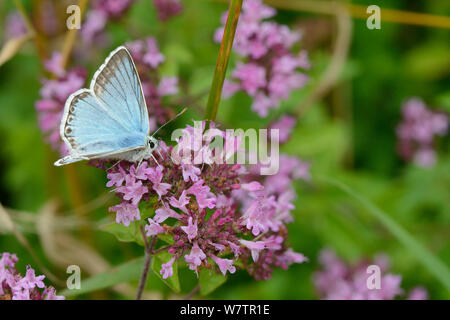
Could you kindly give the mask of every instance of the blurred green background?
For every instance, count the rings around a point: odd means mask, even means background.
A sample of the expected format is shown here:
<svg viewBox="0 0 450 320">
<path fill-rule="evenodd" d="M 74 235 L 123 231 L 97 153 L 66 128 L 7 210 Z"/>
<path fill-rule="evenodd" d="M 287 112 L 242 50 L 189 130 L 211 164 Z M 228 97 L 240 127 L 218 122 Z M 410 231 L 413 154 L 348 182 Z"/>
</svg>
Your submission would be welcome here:
<svg viewBox="0 0 450 320">
<path fill-rule="evenodd" d="M 318 268 L 317 255 L 323 247 L 331 247 L 345 260 L 356 261 L 383 251 L 391 258 L 392 272 L 403 276 L 402 287 L 407 290 L 418 285 L 426 287 L 432 299 L 449 299 L 450 294 L 443 284 L 421 262 L 423 257 L 406 246 L 362 204 L 348 194 L 325 181 L 322 177 L 331 177 L 344 183 L 376 205 L 421 243 L 448 268 L 450 261 L 450 160 L 448 137 L 440 141 L 438 161 L 434 168 L 424 169 L 402 162 L 395 151 L 395 127 L 400 120 L 400 109 L 403 101 L 412 96 L 422 97 L 428 105 L 450 112 L 450 29 L 382 22 L 382 30 L 368 30 L 365 20 L 354 19 L 351 49 L 342 74 L 335 86 L 300 117 L 290 142 L 282 147 L 282 151 L 312 162 L 312 182 L 296 184 L 298 198 L 296 202 L 295 221 L 289 225 L 290 239 L 293 249 L 309 257 L 310 263 L 292 266 L 287 270 L 276 269 L 271 280 L 257 282 L 244 272 L 238 272 L 212 294 L 212 298 L 239 299 L 317 299 L 312 282 L 312 274 Z M 142 248 L 134 244 L 120 242 L 98 227 L 113 219 L 106 209 L 117 201 L 107 193 L 103 171 L 82 164 L 75 165 L 85 201 L 96 209 L 75 210 L 67 181 L 67 171 L 53 168 L 52 163 L 57 157 L 43 141 L 37 123 L 34 102 L 38 99 L 42 69 L 32 42 L 28 42 L 14 58 L 0 68 L 0 201 L 4 207 L 14 209 L 13 219 L 19 231 L 25 235 L 45 266 L 62 279 L 67 275 L 55 257 L 44 227 L 40 228 L 50 201 L 54 202 L 61 213 L 55 221 L 56 231 L 84 243 L 87 248 L 80 255 L 93 251 L 113 267 L 142 254 Z M 162 73 L 180 76 L 182 92 L 195 95 L 209 88 L 219 48 L 212 40 L 215 29 L 220 26 L 220 17 L 227 4 L 200 0 L 184 1 L 185 9 L 181 15 L 164 24 L 158 21 L 150 1 L 138 0 L 125 19 L 107 26 L 112 39 L 109 47 L 93 54 L 93 58 L 84 64 L 92 74 L 109 50 L 125 42 L 153 35 L 158 39 L 162 52 L 167 56 Z M 266 119 L 260 119 L 250 112 L 250 98 L 239 94 L 221 103 L 218 120 L 235 128 L 264 127 L 282 113 L 293 112 L 312 91 L 329 63 L 336 34 L 334 17 L 299 11 L 280 10 L 275 20 L 304 29 L 304 47 L 309 51 L 313 67 L 309 74 L 312 80 L 306 88 L 295 93 L 275 112 Z M 413 1 L 404 0 L 364 1 L 352 1 L 364 5 L 376 4 L 388 8 L 450 16 L 450 1 L 435 0 Z M 21 270 L 28 263 L 38 268 L 29 253 L 10 232 L 0 225 L 0 252 L 14 252 L 19 254 Z M 159 293 L 158 297 L 174 297 L 173 293 L 152 274 L 148 282 L 148 289 Z M 186 269 L 181 270 L 182 297 L 195 286 L 195 276 Z M 128 296 L 109 290 L 104 290 L 78 298 L 124 298 Z M 4 18 L 14 7 L 13 1 L 2 1 L 0 8 L 0 26 L 4 26 Z M 202 113 L 191 112 L 188 119 L 201 119 Z M 35 5 L 34 1 L 22 1 L 29 11 Z M 81 226 L 75 223 L 81 215 L 85 219 Z M 206 96 L 197 103 L 203 107 L 206 103 Z"/>
</svg>

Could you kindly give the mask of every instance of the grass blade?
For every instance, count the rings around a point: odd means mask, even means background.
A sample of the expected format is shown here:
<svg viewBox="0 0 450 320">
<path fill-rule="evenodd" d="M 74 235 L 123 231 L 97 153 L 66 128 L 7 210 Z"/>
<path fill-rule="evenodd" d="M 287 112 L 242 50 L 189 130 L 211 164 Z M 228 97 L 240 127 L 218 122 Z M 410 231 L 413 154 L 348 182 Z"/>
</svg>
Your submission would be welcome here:
<svg viewBox="0 0 450 320">
<path fill-rule="evenodd" d="M 424 265 L 433 276 L 437 279 L 450 291 L 450 269 L 437 257 L 418 241 L 407 231 L 387 214 L 370 201 L 357 193 L 348 186 L 332 178 L 326 177 L 321 177 L 317 179 L 332 185 L 339 189 L 358 201 L 368 210 L 370 214 L 378 220 L 410 251 L 413 256 L 417 257 L 418 261 Z"/>
</svg>

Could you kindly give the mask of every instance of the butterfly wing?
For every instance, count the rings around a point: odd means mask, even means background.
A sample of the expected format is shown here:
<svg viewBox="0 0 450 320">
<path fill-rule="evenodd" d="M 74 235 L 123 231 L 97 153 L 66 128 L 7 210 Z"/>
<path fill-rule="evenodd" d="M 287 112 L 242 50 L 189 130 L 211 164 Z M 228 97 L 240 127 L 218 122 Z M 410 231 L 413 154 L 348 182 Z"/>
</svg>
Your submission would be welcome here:
<svg viewBox="0 0 450 320">
<path fill-rule="evenodd" d="M 145 148 L 149 131 L 148 115 L 140 81 L 133 61 L 126 47 L 120 47 L 113 51 L 93 77 L 90 90 L 82 89 L 71 95 L 66 103 L 59 133 L 71 152 L 69 156 L 59 160 L 54 165 L 62 165 L 81 160 L 112 157 L 119 154 L 136 149 Z"/>
<path fill-rule="evenodd" d="M 108 107 L 110 114 L 119 119 L 123 119 L 123 124 L 132 131 L 137 131 L 149 135 L 149 124 L 148 113 L 139 77 L 131 55 L 125 47 L 121 46 L 112 52 L 105 62 L 94 75 L 90 88 L 100 103 Z"/>
</svg>

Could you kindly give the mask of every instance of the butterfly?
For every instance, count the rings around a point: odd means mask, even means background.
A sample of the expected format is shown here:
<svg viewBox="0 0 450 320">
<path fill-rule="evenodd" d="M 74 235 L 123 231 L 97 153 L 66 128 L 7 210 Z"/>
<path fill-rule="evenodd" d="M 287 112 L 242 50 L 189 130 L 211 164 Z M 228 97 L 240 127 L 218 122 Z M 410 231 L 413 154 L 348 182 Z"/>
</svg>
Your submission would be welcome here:
<svg viewBox="0 0 450 320">
<path fill-rule="evenodd" d="M 69 149 L 69 155 L 55 162 L 55 166 L 60 166 L 83 160 L 100 159 L 107 159 L 124 160 L 132 162 L 137 162 L 153 157 L 153 152 L 158 146 L 159 141 L 150 134 L 148 112 L 139 76 L 132 58 L 129 52 L 124 46 L 120 46 L 112 52 L 94 75 L 89 89 L 81 89 L 72 94 L 66 101 L 60 127 L 60 136 Z"/>
</svg>

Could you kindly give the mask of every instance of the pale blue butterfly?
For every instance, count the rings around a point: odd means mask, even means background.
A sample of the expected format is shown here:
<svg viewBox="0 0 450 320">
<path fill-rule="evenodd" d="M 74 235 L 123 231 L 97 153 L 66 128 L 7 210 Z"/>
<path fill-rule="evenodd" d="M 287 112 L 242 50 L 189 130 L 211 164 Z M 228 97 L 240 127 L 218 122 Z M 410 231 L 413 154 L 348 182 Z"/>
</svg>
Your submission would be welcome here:
<svg viewBox="0 0 450 320">
<path fill-rule="evenodd" d="M 153 157 L 152 153 L 158 146 L 158 140 L 149 135 L 149 122 L 146 104 L 140 80 L 133 60 L 127 49 L 122 46 L 113 51 L 94 75 L 90 85 L 90 89 L 81 89 L 71 95 L 66 102 L 60 128 L 60 135 L 70 151 L 69 155 L 55 162 L 56 167 L 83 160 L 100 159 L 107 159 L 126 160 L 132 162 L 136 162 Z"/>
</svg>

